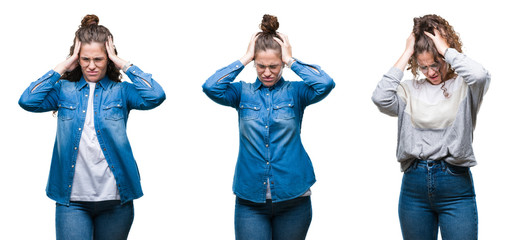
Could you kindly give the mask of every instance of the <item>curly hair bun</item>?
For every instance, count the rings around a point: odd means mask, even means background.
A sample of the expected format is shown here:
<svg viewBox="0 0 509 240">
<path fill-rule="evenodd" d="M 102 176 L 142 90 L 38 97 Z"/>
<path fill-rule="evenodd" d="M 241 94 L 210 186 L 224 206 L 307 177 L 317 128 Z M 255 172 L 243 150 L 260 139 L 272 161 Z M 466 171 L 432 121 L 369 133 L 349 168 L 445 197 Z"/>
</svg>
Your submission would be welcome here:
<svg viewBox="0 0 509 240">
<path fill-rule="evenodd" d="M 93 25 L 98 25 L 99 23 L 99 19 L 96 15 L 90 14 L 84 17 L 81 22 L 81 26 L 79 27 L 87 27 Z"/>
<path fill-rule="evenodd" d="M 276 31 L 279 27 L 279 23 L 276 16 L 265 14 L 260 25 L 260 29 L 265 33 L 274 34 L 276 34 Z"/>
</svg>

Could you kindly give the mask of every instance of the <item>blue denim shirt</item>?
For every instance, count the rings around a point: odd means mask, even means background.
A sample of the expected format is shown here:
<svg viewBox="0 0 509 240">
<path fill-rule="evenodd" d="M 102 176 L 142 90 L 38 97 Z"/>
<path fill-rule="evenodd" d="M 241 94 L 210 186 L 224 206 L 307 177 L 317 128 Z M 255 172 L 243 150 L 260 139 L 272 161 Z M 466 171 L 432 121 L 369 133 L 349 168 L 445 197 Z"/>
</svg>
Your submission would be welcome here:
<svg viewBox="0 0 509 240">
<path fill-rule="evenodd" d="M 238 112 L 240 145 L 233 183 L 233 192 L 239 197 L 257 203 L 262 203 L 266 202 L 267 179 L 270 179 L 270 188 L 273 203 L 293 199 L 305 193 L 316 181 L 311 161 L 302 144 L 300 136 L 301 127 L 304 110 L 308 105 L 318 102 L 328 95 L 335 85 L 333 81 L 319 66 L 305 64 L 297 60 L 290 68 L 304 81 L 286 81 L 282 78 L 273 86 L 269 88 L 265 87 L 258 78 L 254 83 L 238 82 L 232 83 L 244 67 L 241 62 L 237 61 L 226 67 L 219 70 L 204 83 L 203 89 L 207 96 L 217 103 L 235 108 Z"/>
<path fill-rule="evenodd" d="M 165 93 L 159 84 L 152 78 L 151 74 L 145 73 L 135 66 L 131 66 L 126 73 L 133 83 L 123 82 L 118 83 L 110 80 L 107 76 L 97 83 L 94 96 L 88 96 L 90 91 L 87 83 L 83 77 L 77 82 L 72 82 L 65 80 L 59 80 L 60 74 L 52 70 L 30 85 L 21 96 L 19 103 L 22 108 L 28 111 L 35 112 L 58 111 L 57 130 L 50 170 L 46 191 L 48 197 L 63 205 L 69 204 L 79 144 L 86 115 L 87 106 L 89 97 L 94 97 L 94 121 L 98 140 L 112 173 L 115 177 L 122 203 L 138 198 L 143 196 L 138 169 L 126 133 L 126 126 L 129 113 L 131 109 L 147 110 L 157 107 L 165 100 Z"/>
</svg>

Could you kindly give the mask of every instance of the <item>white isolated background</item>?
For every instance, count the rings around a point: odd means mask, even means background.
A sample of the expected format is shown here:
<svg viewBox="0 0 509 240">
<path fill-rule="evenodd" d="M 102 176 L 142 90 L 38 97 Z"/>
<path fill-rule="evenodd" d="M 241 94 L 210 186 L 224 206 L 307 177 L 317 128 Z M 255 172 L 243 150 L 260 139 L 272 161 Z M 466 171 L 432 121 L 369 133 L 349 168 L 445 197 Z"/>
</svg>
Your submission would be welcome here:
<svg viewBox="0 0 509 240">
<path fill-rule="evenodd" d="M 376 84 L 396 61 L 402 52 L 413 25 L 413 17 L 434 13 L 446 18 L 459 34 L 464 44 L 464 53 L 482 64 L 492 74 L 492 83 L 479 114 L 474 140 L 474 148 L 479 165 L 472 169 L 477 195 L 480 239 L 508 239 L 509 160 L 507 156 L 508 110 L 507 48 L 508 30 L 507 9 L 501 1 L 392 1 L 225 1 L 127 1 L 31 1 L 5 2 L 0 9 L 0 64 L 2 76 L 0 131 L 0 185 L 0 239 L 55 239 L 54 202 L 44 195 L 53 147 L 57 120 L 51 113 L 29 113 L 19 108 L 17 101 L 26 87 L 66 58 L 76 30 L 84 14 L 94 13 L 113 34 L 120 57 L 129 60 L 154 77 L 164 88 L 167 98 L 161 106 L 151 111 L 132 111 L 129 118 L 128 133 L 140 169 L 145 196 L 135 201 L 135 219 L 128 239 L 234 239 L 234 197 L 231 188 L 238 147 L 237 113 L 234 109 L 216 104 L 203 95 L 201 86 L 211 74 L 239 58 L 245 53 L 251 35 L 259 30 L 258 26 L 264 13 L 276 15 L 280 22 L 280 31 L 288 35 L 296 58 L 308 63 L 318 64 L 336 81 L 336 87 L 325 100 L 307 108 L 302 129 L 302 140 L 314 164 L 317 182 L 312 188 L 313 218 L 307 239 L 401 239 L 397 208 L 402 174 L 395 159 L 397 120 L 379 112 L 370 99 Z M 253 82 L 256 75 L 251 63 L 237 78 Z M 286 69 L 283 75 L 287 80 L 300 80 L 291 70 Z"/>
</svg>

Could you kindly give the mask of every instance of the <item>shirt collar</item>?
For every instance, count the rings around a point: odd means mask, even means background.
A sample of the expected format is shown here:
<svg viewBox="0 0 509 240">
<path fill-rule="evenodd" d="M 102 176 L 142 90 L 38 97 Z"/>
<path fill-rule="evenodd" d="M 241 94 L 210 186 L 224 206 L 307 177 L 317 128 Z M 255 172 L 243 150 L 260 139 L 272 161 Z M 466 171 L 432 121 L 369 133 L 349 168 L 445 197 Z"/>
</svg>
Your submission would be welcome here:
<svg viewBox="0 0 509 240">
<path fill-rule="evenodd" d="M 279 90 L 284 83 L 285 81 L 283 77 L 281 77 L 277 83 L 273 86 L 268 89 L 272 90 Z M 262 87 L 264 87 L 261 81 L 257 78 L 254 84 L 255 89 L 258 90 Z"/>
<path fill-rule="evenodd" d="M 102 87 L 103 89 L 107 89 L 111 84 L 113 82 L 109 79 L 107 75 L 105 75 L 105 77 L 98 82 L 97 81 L 96 85 Z M 78 83 L 77 84 L 77 89 L 80 90 L 84 88 L 87 84 L 87 83 L 83 76 L 82 76 Z"/>
</svg>

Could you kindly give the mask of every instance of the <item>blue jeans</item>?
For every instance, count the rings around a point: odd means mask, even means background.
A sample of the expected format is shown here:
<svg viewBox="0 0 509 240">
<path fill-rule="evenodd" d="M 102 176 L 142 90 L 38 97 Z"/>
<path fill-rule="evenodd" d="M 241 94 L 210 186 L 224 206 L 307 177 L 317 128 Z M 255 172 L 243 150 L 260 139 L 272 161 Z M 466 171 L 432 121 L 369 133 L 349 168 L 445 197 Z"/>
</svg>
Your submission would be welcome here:
<svg viewBox="0 0 509 240">
<path fill-rule="evenodd" d="M 70 202 L 69 206 L 56 203 L 56 230 L 57 240 L 126 240 L 134 218 L 134 211 L 133 202 L 131 201 L 121 205 L 119 201 L 102 201 L 100 202 Z"/>
<path fill-rule="evenodd" d="M 311 222 L 312 214 L 311 201 L 309 196 L 301 197 L 286 201 L 274 203 L 271 200 L 267 199 L 266 203 L 256 203 L 246 200 L 237 197 L 235 211 L 235 235 L 237 240 L 296 240 L 305 239 L 309 227 Z"/>
<path fill-rule="evenodd" d="M 443 240 L 472 240 L 477 239 L 478 233 L 478 221 L 475 192 L 471 173 L 469 167 L 460 167 L 451 165 L 443 161 L 420 160 L 416 160 L 412 166 L 405 171 L 402 182 L 399 204 L 399 215 L 403 238 L 410 240 L 436 240 L 439 226 L 441 234 Z"/>
</svg>

